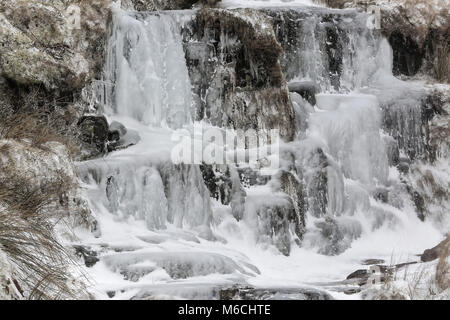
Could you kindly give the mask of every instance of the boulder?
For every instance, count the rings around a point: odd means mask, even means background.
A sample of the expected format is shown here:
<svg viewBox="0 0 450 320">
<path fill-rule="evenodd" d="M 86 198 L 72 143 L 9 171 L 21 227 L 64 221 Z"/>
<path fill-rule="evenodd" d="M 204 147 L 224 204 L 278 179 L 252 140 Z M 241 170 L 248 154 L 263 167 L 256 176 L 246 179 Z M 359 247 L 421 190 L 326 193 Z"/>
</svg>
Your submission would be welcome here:
<svg viewBox="0 0 450 320">
<path fill-rule="evenodd" d="M 133 130 L 129 130 L 121 123 L 117 121 L 113 121 L 109 126 L 108 138 L 108 142 L 107 147 L 109 153 L 116 150 L 124 149 L 133 145 L 136 145 L 141 139 L 138 132 Z"/>
<path fill-rule="evenodd" d="M 436 246 L 430 249 L 425 250 L 420 257 L 422 262 L 427 262 L 432 261 L 438 259 L 443 251 L 446 247 L 450 247 L 450 236 L 448 236 L 448 237 Z"/>
<path fill-rule="evenodd" d="M 86 267 L 91 267 L 95 265 L 99 260 L 97 256 L 97 252 L 91 250 L 87 247 L 79 245 L 75 245 L 72 247 L 74 247 L 76 255 L 83 258 L 85 263 Z"/>
<path fill-rule="evenodd" d="M 290 92 L 295 92 L 299 94 L 300 95 L 313 106 L 316 104 L 316 98 L 315 96 L 317 92 L 317 87 L 313 82 L 309 81 L 297 82 L 289 82 L 288 87 Z"/>
<path fill-rule="evenodd" d="M 79 138 L 80 138 L 83 150 L 83 158 L 91 158 L 100 156 L 104 154 L 107 150 L 106 148 L 108 140 L 109 130 L 109 126 L 107 120 L 104 116 L 90 115 L 80 117 L 78 122 L 79 132 Z"/>
</svg>

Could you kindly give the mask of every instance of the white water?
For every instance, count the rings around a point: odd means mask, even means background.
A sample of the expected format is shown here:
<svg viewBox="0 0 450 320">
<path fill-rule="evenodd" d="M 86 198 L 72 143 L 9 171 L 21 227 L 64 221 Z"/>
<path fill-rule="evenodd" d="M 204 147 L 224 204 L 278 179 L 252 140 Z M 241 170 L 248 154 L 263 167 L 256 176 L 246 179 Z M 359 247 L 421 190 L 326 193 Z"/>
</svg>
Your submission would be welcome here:
<svg viewBox="0 0 450 320">
<path fill-rule="evenodd" d="M 170 139 L 174 129 L 192 124 L 193 103 L 190 92 L 190 83 L 177 21 L 170 14 L 150 15 L 142 21 L 121 12 L 116 12 L 106 68 L 107 81 L 115 82 L 115 90 L 107 95 L 106 111 L 109 120 L 118 120 L 141 135 L 141 142 L 135 146 L 112 153 L 103 159 L 80 163 L 79 168 L 90 206 L 99 223 L 101 236 L 79 231 L 84 244 L 99 250 L 101 261 L 87 270 L 96 282 L 92 290 L 98 298 L 107 298 L 106 292 L 115 292 L 114 299 L 155 297 L 212 298 L 215 288 L 244 283 L 258 287 L 312 287 L 329 290 L 335 298 L 348 298 L 328 283 L 343 280 L 350 273 L 360 268 L 360 260 L 368 258 L 383 258 L 387 263 L 417 260 L 414 255 L 434 245 L 442 239 L 430 222 L 420 222 L 404 189 L 396 193 L 402 203 L 401 209 L 396 208 L 394 203 L 382 203 L 371 197 L 376 187 L 399 188 L 398 173 L 395 168 L 389 168 L 381 127 L 381 112 L 379 98 L 369 92 L 347 92 L 370 85 L 376 88 L 397 83 L 389 72 L 391 60 L 379 59 L 389 51 L 385 40 L 378 48 L 379 55 L 373 56 L 373 50 L 362 50 L 357 62 L 347 64 L 348 68 L 365 67 L 362 71 L 344 74 L 352 85 L 344 88 L 345 94 L 325 93 L 318 95 L 318 104 L 314 109 L 300 98 L 293 97 L 296 106 L 308 122 L 308 129 L 300 135 L 298 140 L 283 146 L 295 154 L 297 167 L 301 168 L 307 184 L 313 182 L 315 150 L 320 147 L 328 158 L 327 175 L 328 215 L 333 218 L 341 236 L 336 244 L 323 233 L 323 218 L 307 214 L 307 231 L 301 248 L 293 244 L 289 257 L 281 255 L 266 232 L 268 222 L 258 216 L 264 206 L 284 207 L 286 196 L 276 189 L 275 183 L 245 188 L 247 195 L 243 220 L 237 221 L 233 216 L 231 206 L 225 206 L 211 198 L 198 166 L 174 167 L 170 162 L 170 152 L 176 143 Z M 311 54 L 310 59 L 318 65 L 322 59 Z M 331 256 L 322 255 L 335 251 L 342 254 Z M 363 81 L 357 75 L 372 75 Z M 357 42 L 364 43 L 365 36 Z"/>
</svg>

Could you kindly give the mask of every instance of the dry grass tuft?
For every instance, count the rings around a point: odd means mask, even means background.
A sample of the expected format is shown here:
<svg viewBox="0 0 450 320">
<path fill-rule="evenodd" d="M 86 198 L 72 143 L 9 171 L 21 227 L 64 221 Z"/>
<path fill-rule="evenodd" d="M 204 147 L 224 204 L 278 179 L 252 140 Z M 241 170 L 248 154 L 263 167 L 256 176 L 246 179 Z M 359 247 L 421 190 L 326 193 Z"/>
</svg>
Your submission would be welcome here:
<svg viewBox="0 0 450 320">
<path fill-rule="evenodd" d="M 10 114 L 5 114 L 0 121 L 0 139 L 13 140 L 21 142 L 27 141 L 31 147 L 33 147 L 48 151 L 45 145 L 48 142 L 58 142 L 66 146 L 71 156 L 74 156 L 80 153 L 79 147 L 74 138 L 66 129 L 57 129 L 62 127 L 57 122 L 61 119 L 56 119 L 56 116 L 44 110 L 37 109 L 30 109 L 25 107 Z"/>
<path fill-rule="evenodd" d="M 0 249 L 7 254 L 9 260 L 15 265 L 17 272 L 16 284 L 26 299 L 65 299 L 76 298 L 83 289 L 71 283 L 70 267 L 75 265 L 70 253 L 59 243 L 54 232 L 54 226 L 58 221 L 57 216 L 62 218 L 61 211 L 67 209 L 66 195 L 73 186 L 70 178 L 61 172 L 57 173 L 54 178 L 41 183 L 37 183 L 19 172 L 10 161 L 0 167 Z"/>
</svg>

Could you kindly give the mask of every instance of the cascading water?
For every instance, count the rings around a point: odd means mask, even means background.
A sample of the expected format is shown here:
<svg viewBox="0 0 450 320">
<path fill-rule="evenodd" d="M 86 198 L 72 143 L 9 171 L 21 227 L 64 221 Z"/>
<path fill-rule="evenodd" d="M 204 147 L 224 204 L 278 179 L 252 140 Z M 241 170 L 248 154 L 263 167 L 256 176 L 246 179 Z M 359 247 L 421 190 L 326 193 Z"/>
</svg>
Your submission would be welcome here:
<svg viewBox="0 0 450 320">
<path fill-rule="evenodd" d="M 319 91 L 314 106 L 296 93 L 290 94 L 296 116 L 297 139 L 282 144 L 282 168 L 271 177 L 263 177 L 250 169 L 232 165 L 223 170 L 196 165 L 171 164 L 170 155 L 177 142 L 172 140 L 172 134 L 182 128 L 189 130 L 198 118 L 202 98 L 194 86 L 200 82 L 194 70 L 206 71 L 187 62 L 186 56 L 192 61 L 192 49 L 197 56 L 214 50 L 217 38 L 224 41 L 219 48 L 231 55 L 240 41 L 222 34 L 216 38 L 210 29 L 202 39 L 194 39 L 196 12 L 127 13 L 117 10 L 114 16 L 105 69 L 106 94 L 103 107 L 109 121 L 121 121 L 128 129 L 140 133 L 140 142 L 126 149 L 114 152 L 103 158 L 79 163 L 78 168 L 86 189 L 86 196 L 99 223 L 100 234 L 82 236 L 84 243 L 99 251 L 101 261 L 88 271 L 97 282 L 95 293 L 100 297 L 131 298 L 139 299 L 165 297 L 200 298 L 217 298 L 221 290 L 236 284 L 275 289 L 283 297 L 306 298 L 305 287 L 328 297 L 323 287 L 339 297 L 341 289 L 329 288 L 324 283 L 340 280 L 358 266 L 358 260 L 365 258 L 387 258 L 396 250 L 403 254 L 411 254 L 437 242 L 440 237 L 431 224 L 420 221 L 391 161 L 386 142 L 390 134 L 395 139 L 415 129 L 409 125 L 387 126 L 387 118 L 401 124 L 407 116 L 392 103 L 409 88 L 391 75 L 392 62 L 389 44 L 373 31 L 365 27 L 363 15 L 353 12 L 303 8 L 294 10 L 262 9 L 273 22 L 276 35 L 285 52 L 281 62 L 287 81 L 312 82 Z M 228 69 L 233 63 L 223 58 L 214 60 L 214 53 L 198 60 L 212 69 L 215 62 L 221 64 L 213 73 L 215 78 L 225 75 L 226 82 L 239 77 Z M 400 150 L 412 150 L 420 139 L 415 134 L 407 141 L 398 141 Z M 218 108 L 209 117 L 220 117 L 222 96 L 217 94 Z M 209 93 L 228 89 L 209 87 L 202 91 Z M 416 92 L 410 99 L 420 101 L 422 92 Z M 258 120 L 249 125 L 265 126 Z M 379 200 L 380 194 L 388 194 L 387 199 Z M 245 99 L 245 94 L 236 94 L 237 99 Z M 243 101 L 246 108 L 253 105 L 248 101 Z M 437 234 L 425 239 L 423 235 Z M 388 87 L 390 96 L 384 96 Z"/>
</svg>

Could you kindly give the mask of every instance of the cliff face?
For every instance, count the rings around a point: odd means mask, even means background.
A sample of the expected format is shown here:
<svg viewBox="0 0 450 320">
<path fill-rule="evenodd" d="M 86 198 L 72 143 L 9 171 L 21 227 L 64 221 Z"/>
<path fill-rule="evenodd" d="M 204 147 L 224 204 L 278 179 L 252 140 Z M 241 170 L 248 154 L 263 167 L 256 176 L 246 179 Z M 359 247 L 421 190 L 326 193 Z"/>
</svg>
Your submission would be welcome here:
<svg viewBox="0 0 450 320">
<path fill-rule="evenodd" d="M 426 0 L 397 0 L 393 1 L 379 0 L 358 1 L 350 0 L 340 0 L 336 1 L 324 1 L 328 6 L 336 8 L 350 8 L 354 7 L 364 10 L 374 5 L 379 6 L 381 10 L 381 30 L 388 39 L 394 51 L 394 73 L 398 75 L 413 76 L 420 72 L 442 82 L 448 82 L 450 55 L 448 50 L 450 35 L 449 36 L 448 4 L 443 0 L 430 1 Z"/>
<path fill-rule="evenodd" d="M 182 33 L 186 42 L 186 53 L 190 75 L 197 99 L 202 104 L 197 109 L 197 120 L 209 119 L 211 123 L 220 127 L 226 127 L 245 130 L 252 129 L 260 130 L 279 129 L 282 137 L 289 141 L 293 139 L 295 132 L 294 114 L 286 82 L 279 61 L 282 53 L 282 49 L 274 34 L 271 23 L 264 14 L 255 10 L 245 9 L 232 10 L 204 9 L 195 15 L 193 22 L 185 27 Z"/>
</svg>

